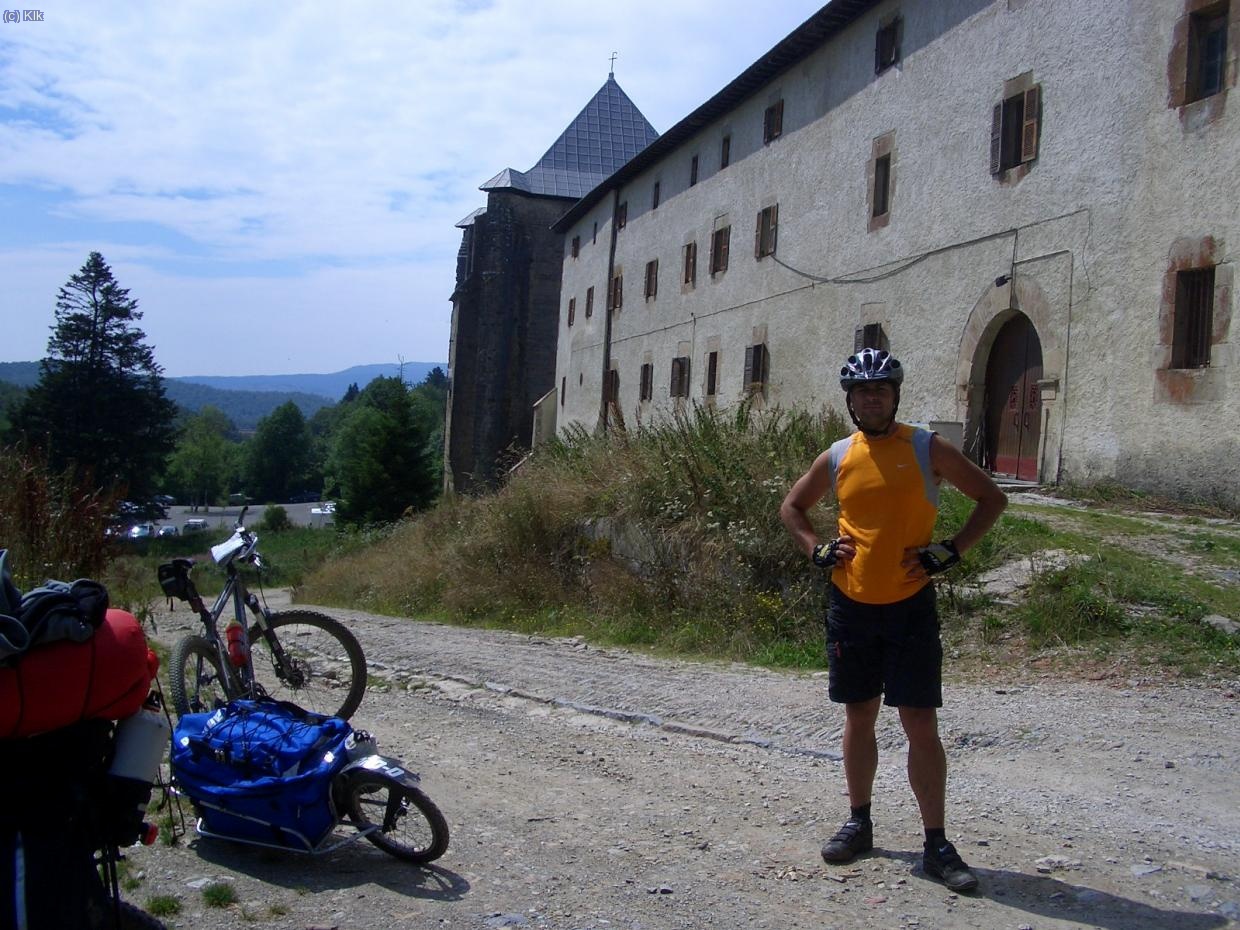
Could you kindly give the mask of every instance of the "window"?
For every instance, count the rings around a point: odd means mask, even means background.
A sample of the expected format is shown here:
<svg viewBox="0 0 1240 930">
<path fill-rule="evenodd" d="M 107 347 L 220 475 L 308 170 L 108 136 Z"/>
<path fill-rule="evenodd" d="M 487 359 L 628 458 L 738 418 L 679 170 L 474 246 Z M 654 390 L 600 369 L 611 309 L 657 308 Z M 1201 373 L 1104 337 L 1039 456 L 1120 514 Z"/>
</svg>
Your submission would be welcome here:
<svg viewBox="0 0 1240 930">
<path fill-rule="evenodd" d="M 567 323 L 568 327 L 573 326 L 575 319 L 575 297 L 569 299 L 567 317 Z"/>
<path fill-rule="evenodd" d="M 1017 93 L 994 106 L 992 118 L 991 149 L 991 173 L 996 175 L 1036 159 L 1038 150 L 1041 118 L 1040 85 L 1035 85 L 1025 90 Z"/>
<path fill-rule="evenodd" d="M 889 212 L 890 206 L 889 196 L 890 186 L 891 158 L 890 154 L 886 154 L 876 159 L 874 163 L 874 183 L 872 217 L 879 217 Z"/>
<path fill-rule="evenodd" d="M 608 307 L 613 311 L 617 311 L 622 307 L 623 295 L 623 276 L 622 272 L 617 272 L 613 277 L 610 284 Z"/>
<path fill-rule="evenodd" d="M 623 229 L 627 224 L 627 201 L 619 204 L 616 213 L 616 222 L 615 224 L 617 229 Z"/>
<path fill-rule="evenodd" d="M 713 351 L 708 353 L 707 358 L 707 369 L 706 388 L 705 392 L 707 396 L 712 397 L 717 394 L 718 351 Z"/>
<path fill-rule="evenodd" d="M 651 401 L 653 392 L 653 364 L 649 363 L 645 363 L 641 365 L 640 374 L 640 401 Z"/>
<path fill-rule="evenodd" d="M 1179 369 L 1205 368 L 1209 366 L 1212 328 L 1215 280 L 1215 267 L 1183 271 L 1177 273 L 1171 368 Z"/>
<path fill-rule="evenodd" d="M 598 223 L 596 220 L 593 225 L 592 244 L 597 244 L 597 239 Z"/>
<path fill-rule="evenodd" d="M 690 361 L 689 356 L 673 357 L 671 369 L 670 397 L 689 397 L 689 389 Z"/>
<path fill-rule="evenodd" d="M 566 392 L 566 376 L 562 376 L 560 394 L 560 405 L 563 406 L 565 402 Z"/>
<path fill-rule="evenodd" d="M 881 323 L 869 323 L 857 328 L 854 337 L 854 353 L 866 348 L 889 350 L 888 340 Z"/>
<path fill-rule="evenodd" d="M 619 405 L 620 378 L 618 369 L 612 368 L 607 372 L 607 376 L 605 384 L 606 400 L 609 404 L 615 405 Z"/>
<path fill-rule="evenodd" d="M 683 273 L 682 282 L 686 287 L 691 288 L 695 286 L 696 276 L 696 241 L 685 244 L 683 251 Z"/>
<path fill-rule="evenodd" d="M 875 73 L 879 74 L 898 63 L 900 56 L 900 39 L 902 31 L 902 21 L 899 17 L 878 28 L 876 36 L 875 63 Z"/>
<path fill-rule="evenodd" d="M 591 317 L 593 312 L 594 296 L 594 289 L 591 285 L 587 290 L 585 312 L 585 316 L 587 319 Z"/>
<path fill-rule="evenodd" d="M 574 236 L 571 242 L 571 257 L 575 259 L 579 256 L 580 248 L 580 236 Z"/>
<path fill-rule="evenodd" d="M 652 209 L 657 209 L 660 203 L 661 183 L 660 181 L 656 181 L 653 185 L 652 190 Z"/>
<path fill-rule="evenodd" d="M 1192 14 L 1189 25 L 1187 90 L 1186 103 L 1214 95 L 1222 91 L 1226 74 L 1229 2 L 1220 2 Z"/>
<path fill-rule="evenodd" d="M 647 301 L 654 299 L 657 295 L 658 259 L 647 262 L 645 270 L 645 285 L 644 296 Z"/>
<path fill-rule="evenodd" d="M 698 182 L 699 166 L 699 156 L 696 154 L 691 157 L 690 169 L 689 186 L 694 186 Z"/>
<path fill-rule="evenodd" d="M 720 170 L 727 168 L 730 162 L 731 137 L 729 133 L 722 138 L 720 152 Z"/>
<path fill-rule="evenodd" d="M 775 254 L 777 233 L 778 205 L 774 205 L 765 208 L 758 213 L 757 220 L 757 226 L 755 236 L 755 256 L 759 259 L 765 256 Z"/>
<path fill-rule="evenodd" d="M 719 274 L 727 270 L 730 234 L 730 225 L 714 231 L 712 235 L 710 263 L 710 271 L 711 275 Z"/>
<path fill-rule="evenodd" d="M 783 102 L 782 98 L 767 109 L 764 114 L 763 143 L 767 145 L 782 134 L 783 110 Z"/>
<path fill-rule="evenodd" d="M 757 344 L 746 347 L 744 378 L 744 387 L 747 392 L 762 391 L 769 377 L 769 355 L 765 344 Z"/>
</svg>

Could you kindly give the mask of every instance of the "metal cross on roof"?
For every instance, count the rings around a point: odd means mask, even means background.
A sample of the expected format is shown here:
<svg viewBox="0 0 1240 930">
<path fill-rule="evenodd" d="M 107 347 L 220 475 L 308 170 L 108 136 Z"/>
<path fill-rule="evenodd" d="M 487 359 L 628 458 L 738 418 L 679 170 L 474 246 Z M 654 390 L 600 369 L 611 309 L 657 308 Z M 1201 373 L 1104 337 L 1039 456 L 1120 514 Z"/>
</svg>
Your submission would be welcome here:
<svg viewBox="0 0 1240 930">
<path fill-rule="evenodd" d="M 614 77 L 614 60 L 618 57 L 618 53 L 613 51 L 610 57 L 610 65 L 609 74 Z"/>
</svg>

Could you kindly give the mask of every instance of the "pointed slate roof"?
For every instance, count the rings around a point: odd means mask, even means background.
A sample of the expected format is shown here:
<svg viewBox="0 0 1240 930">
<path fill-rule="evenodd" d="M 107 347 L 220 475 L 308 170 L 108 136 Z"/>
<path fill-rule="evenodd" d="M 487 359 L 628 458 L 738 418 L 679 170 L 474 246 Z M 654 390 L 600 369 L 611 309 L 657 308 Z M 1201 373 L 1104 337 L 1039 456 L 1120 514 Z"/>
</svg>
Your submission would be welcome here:
<svg viewBox="0 0 1240 930">
<path fill-rule="evenodd" d="M 610 73 L 604 85 L 536 164 L 525 173 L 508 167 L 480 187 L 483 191 L 513 189 L 531 194 L 579 199 L 595 188 L 656 139 L 659 135 L 616 82 Z"/>
</svg>

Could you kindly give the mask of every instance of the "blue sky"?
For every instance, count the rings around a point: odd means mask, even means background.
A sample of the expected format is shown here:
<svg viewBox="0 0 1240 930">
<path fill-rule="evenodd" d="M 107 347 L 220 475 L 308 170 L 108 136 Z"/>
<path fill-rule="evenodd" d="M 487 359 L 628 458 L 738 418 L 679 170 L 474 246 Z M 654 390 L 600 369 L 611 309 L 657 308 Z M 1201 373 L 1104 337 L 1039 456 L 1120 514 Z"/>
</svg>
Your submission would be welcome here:
<svg viewBox="0 0 1240 930">
<path fill-rule="evenodd" d="M 634 0 L 604 4 L 543 0 L 424 0 L 362 4 L 215 2 L 45 2 L 42 22 L 0 23 L 0 361 L 34 360 L 44 354 L 57 290 L 97 249 L 146 314 L 141 324 L 168 375 L 327 372 L 369 362 L 446 361 L 459 220 L 486 200 L 477 187 L 505 167 L 530 168 L 606 79 L 610 53 L 617 52 L 616 79 L 660 132 L 703 102 L 816 10 L 820 1 Z"/>
</svg>

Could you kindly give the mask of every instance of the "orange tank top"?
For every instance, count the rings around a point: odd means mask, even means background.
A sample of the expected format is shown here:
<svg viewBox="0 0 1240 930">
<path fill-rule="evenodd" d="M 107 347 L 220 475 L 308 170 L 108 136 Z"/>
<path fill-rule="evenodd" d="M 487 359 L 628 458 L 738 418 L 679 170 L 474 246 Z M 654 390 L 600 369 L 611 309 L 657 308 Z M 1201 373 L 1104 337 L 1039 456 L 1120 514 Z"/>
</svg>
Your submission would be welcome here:
<svg viewBox="0 0 1240 930">
<path fill-rule="evenodd" d="M 831 579 L 849 598 L 867 604 L 895 603 L 916 594 L 928 581 L 909 579 L 900 564 L 905 548 L 929 545 L 937 516 L 938 490 L 929 456 L 933 432 L 899 423 L 895 433 L 875 440 L 859 431 L 832 445 L 828 453 L 834 488 L 839 505 L 839 533 L 854 538 L 857 556 L 850 562 L 836 564 Z"/>
</svg>

